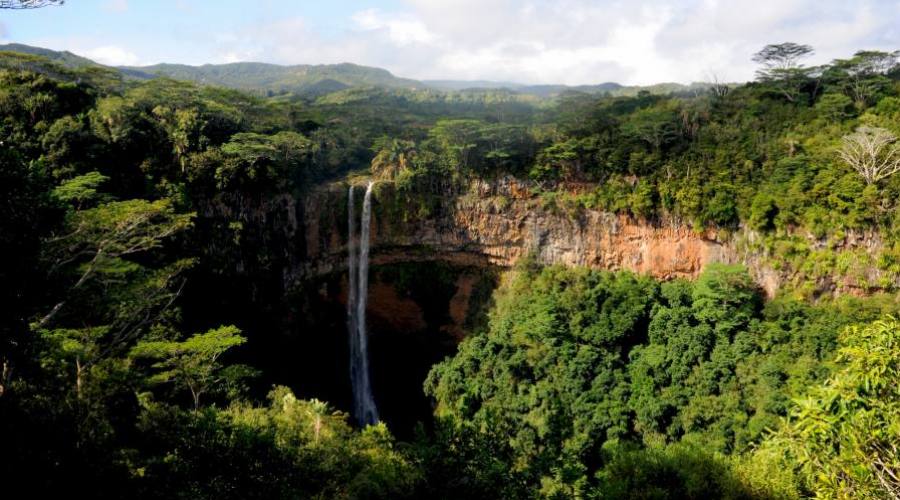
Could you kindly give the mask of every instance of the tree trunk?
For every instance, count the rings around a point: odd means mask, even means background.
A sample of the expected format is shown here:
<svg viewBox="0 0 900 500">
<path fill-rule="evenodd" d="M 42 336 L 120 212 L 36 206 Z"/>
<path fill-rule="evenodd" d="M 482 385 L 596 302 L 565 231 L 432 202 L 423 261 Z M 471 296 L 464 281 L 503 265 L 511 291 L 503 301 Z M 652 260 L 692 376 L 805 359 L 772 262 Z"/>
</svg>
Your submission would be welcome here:
<svg viewBox="0 0 900 500">
<path fill-rule="evenodd" d="M 104 248 L 101 246 L 97 251 L 97 252 L 88 265 L 88 267 L 81 276 L 78 281 L 74 284 L 70 290 L 74 290 L 82 286 L 93 273 L 94 270 L 98 261 L 104 252 Z M 38 328 L 41 328 L 49 322 L 59 311 L 65 304 L 65 299 L 55 305 L 51 311 L 37 324 Z"/>
<path fill-rule="evenodd" d="M 41 328 L 43 327 L 52 320 L 65 304 L 65 301 L 61 301 L 54 306 L 50 312 L 39 321 L 37 328 Z"/>
<path fill-rule="evenodd" d="M 314 427 L 314 442 L 317 446 L 319 442 L 320 431 L 322 424 L 322 420 L 321 415 L 316 415 Z"/>
<path fill-rule="evenodd" d="M 75 385 L 77 399 L 82 399 L 82 381 L 83 367 L 80 361 L 80 357 L 76 357 L 76 387 Z"/>
<path fill-rule="evenodd" d="M 13 368 L 11 363 L 8 359 L 3 359 L 2 366 L 2 371 L 0 371 L 0 398 L 4 395 L 7 386 L 12 377 Z"/>
</svg>

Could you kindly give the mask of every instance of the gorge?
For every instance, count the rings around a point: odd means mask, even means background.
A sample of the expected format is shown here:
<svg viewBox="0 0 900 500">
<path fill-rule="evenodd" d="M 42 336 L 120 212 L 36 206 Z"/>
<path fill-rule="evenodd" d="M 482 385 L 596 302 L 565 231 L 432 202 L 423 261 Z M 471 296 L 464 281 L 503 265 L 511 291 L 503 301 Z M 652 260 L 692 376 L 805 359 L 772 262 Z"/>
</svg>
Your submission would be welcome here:
<svg viewBox="0 0 900 500">
<path fill-rule="evenodd" d="M 682 222 L 644 220 L 583 207 L 573 211 L 546 203 L 530 184 L 511 178 L 475 181 L 456 189 L 406 191 L 390 180 L 380 180 L 371 187 L 371 277 L 367 304 L 369 355 L 373 361 L 371 381 L 382 418 L 401 436 L 409 436 L 417 421 L 430 421 L 431 403 L 420 392 L 421 384 L 433 364 L 453 354 L 459 341 L 485 324 L 484 316 L 499 273 L 529 259 L 538 263 L 614 271 L 625 270 L 667 281 L 677 278 L 695 279 L 712 262 L 745 264 L 763 293 L 770 296 L 804 276 L 799 268 L 772 267 L 764 251 L 749 249 L 747 241 L 757 236 L 751 231 L 696 231 Z M 251 287 L 267 288 L 271 303 L 288 302 L 301 304 L 274 315 L 295 319 L 271 327 L 286 332 L 261 342 L 271 343 L 270 352 L 304 352 L 298 357 L 282 359 L 279 353 L 269 361 L 280 380 L 295 380 L 300 395 L 324 398 L 359 415 L 357 386 L 340 383 L 353 368 L 332 360 L 359 356 L 355 336 L 347 347 L 333 332 L 350 310 L 361 316 L 356 293 L 362 278 L 356 259 L 346 258 L 360 253 L 358 233 L 360 191 L 352 188 L 369 183 L 365 178 L 323 185 L 298 199 L 288 193 L 263 198 L 219 196 L 202 211 L 204 225 L 220 218 L 242 222 L 240 252 L 230 258 L 236 272 L 250 280 Z M 822 296 L 855 295 L 865 291 L 851 279 L 831 276 L 816 282 Z M 877 253 L 882 249 L 878 237 L 850 232 L 840 247 L 843 252 Z M 440 200 L 424 211 L 420 207 L 435 197 Z M 265 284 L 252 285 L 265 275 Z M 223 235 L 207 237 L 213 243 Z"/>
</svg>

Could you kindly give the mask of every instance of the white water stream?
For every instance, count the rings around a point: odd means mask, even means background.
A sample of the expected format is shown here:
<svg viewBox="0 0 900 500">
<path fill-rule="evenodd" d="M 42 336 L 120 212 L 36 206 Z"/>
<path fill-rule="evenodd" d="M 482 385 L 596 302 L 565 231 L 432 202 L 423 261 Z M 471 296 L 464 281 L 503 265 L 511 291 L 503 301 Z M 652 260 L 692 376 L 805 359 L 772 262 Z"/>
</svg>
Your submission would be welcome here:
<svg viewBox="0 0 900 500">
<path fill-rule="evenodd" d="M 360 426 L 375 424 L 379 419 L 371 387 L 368 358 L 366 322 L 371 214 L 372 181 L 367 186 L 364 198 L 360 231 L 358 255 L 356 242 L 354 238 L 356 231 L 353 186 L 349 187 L 348 206 L 348 296 L 347 305 L 350 352 L 350 372 L 353 397 L 353 414 Z"/>
</svg>

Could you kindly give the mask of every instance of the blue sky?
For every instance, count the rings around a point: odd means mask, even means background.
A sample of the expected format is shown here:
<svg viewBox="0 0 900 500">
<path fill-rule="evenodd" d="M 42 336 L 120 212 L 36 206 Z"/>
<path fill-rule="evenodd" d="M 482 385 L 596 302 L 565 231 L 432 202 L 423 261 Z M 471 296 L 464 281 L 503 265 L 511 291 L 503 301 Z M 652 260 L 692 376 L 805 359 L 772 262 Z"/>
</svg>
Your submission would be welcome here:
<svg viewBox="0 0 900 500">
<path fill-rule="evenodd" d="M 68 0 L 64 6 L 27 11 L 0 11 L 0 43 L 16 42 L 75 52 L 108 64 L 140 65 L 161 62 L 196 64 L 253 60 L 283 64 L 352 62 L 386 68 L 401 76 L 424 79 L 486 79 L 539 83 L 583 84 L 610 81 L 631 84 L 718 79 L 736 82 L 752 78 L 754 66 L 749 57 L 765 43 L 788 41 L 812 44 L 817 51 L 810 64 L 848 56 L 858 49 L 900 50 L 900 0 L 646 0 L 386 0 L 377 2 L 290 0 Z"/>
</svg>

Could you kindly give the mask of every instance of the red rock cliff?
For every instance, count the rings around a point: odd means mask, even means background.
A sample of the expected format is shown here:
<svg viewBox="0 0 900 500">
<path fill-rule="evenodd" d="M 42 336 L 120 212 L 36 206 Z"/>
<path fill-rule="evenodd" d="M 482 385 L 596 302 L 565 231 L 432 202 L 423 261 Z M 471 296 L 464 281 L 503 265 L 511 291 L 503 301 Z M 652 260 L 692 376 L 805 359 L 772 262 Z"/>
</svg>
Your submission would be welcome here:
<svg viewBox="0 0 900 500">
<path fill-rule="evenodd" d="M 373 264 L 401 261 L 438 259 L 467 264 L 489 264 L 508 267 L 529 253 L 543 263 L 590 267 L 611 270 L 629 270 L 663 279 L 697 276 L 706 264 L 713 262 L 733 262 L 741 260 L 729 244 L 718 241 L 714 232 L 699 234 L 681 224 L 653 224 L 597 210 L 583 210 L 574 215 L 542 207 L 539 199 L 530 192 L 524 183 L 509 178 L 494 182 L 477 181 L 472 183 L 466 193 L 449 200 L 435 214 L 424 217 L 390 217 L 391 212 L 383 206 L 393 203 L 395 194 L 390 186 L 384 186 L 378 193 L 372 232 Z M 342 267 L 345 254 L 346 211 L 337 210 L 334 201 L 345 195 L 346 186 L 341 185 L 315 192 L 304 201 L 303 226 L 308 259 L 298 271 L 300 275 L 321 274 Z"/>
</svg>

